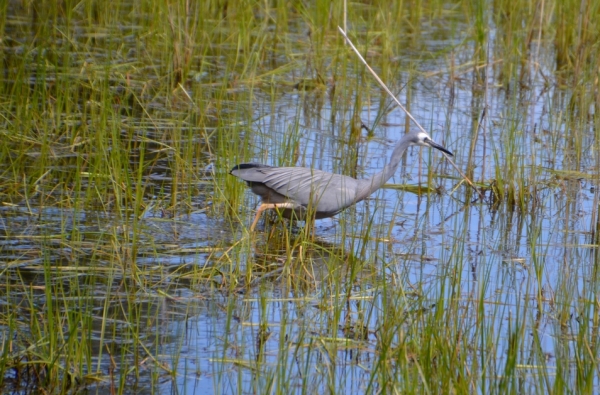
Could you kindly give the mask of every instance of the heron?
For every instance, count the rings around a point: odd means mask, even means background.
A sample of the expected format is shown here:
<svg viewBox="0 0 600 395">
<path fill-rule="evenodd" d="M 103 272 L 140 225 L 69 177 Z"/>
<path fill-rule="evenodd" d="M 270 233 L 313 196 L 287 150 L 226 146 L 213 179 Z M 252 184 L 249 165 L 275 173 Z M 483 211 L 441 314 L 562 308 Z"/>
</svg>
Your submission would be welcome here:
<svg viewBox="0 0 600 395">
<path fill-rule="evenodd" d="M 235 176 L 246 182 L 252 192 L 260 197 L 261 202 L 249 231 L 254 230 L 262 212 L 269 209 L 276 209 L 280 215 L 286 218 L 304 219 L 309 216 L 319 219 L 331 217 L 366 198 L 383 186 L 395 173 L 404 154 L 408 147 L 412 145 L 435 148 L 450 156 L 454 155 L 440 144 L 435 143 L 427 133 L 420 131 L 414 131 L 406 134 L 396 143 L 388 162 L 381 171 L 366 179 L 356 179 L 352 177 L 304 167 L 277 167 L 256 163 L 244 163 L 236 165 L 230 170 L 230 174 Z"/>
</svg>

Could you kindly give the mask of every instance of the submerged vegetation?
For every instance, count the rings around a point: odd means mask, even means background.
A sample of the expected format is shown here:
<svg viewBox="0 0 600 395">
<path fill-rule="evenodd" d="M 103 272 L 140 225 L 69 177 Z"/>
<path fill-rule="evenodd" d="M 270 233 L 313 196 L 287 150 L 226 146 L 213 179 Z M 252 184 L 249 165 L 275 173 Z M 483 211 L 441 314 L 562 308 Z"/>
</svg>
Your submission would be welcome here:
<svg viewBox="0 0 600 395">
<path fill-rule="evenodd" d="M 346 393 L 597 393 L 599 389 L 600 290 L 599 265 L 600 93 L 600 1 L 364 1 L 345 4 L 341 1 L 216 0 L 204 1 L 113 0 L 53 1 L 7 0 L 1 6 L 0 159 L 0 388 L 2 393 Z M 362 178 L 382 168 L 391 143 L 413 127 L 345 44 L 337 26 L 343 26 L 368 62 L 435 140 L 454 152 L 457 164 L 486 196 L 481 199 L 440 155 L 412 149 L 391 185 L 332 220 L 294 224 L 271 216 L 257 232 L 247 232 L 257 202 L 241 182 L 226 173 L 234 164 L 253 161 L 273 165 L 306 166 Z"/>
</svg>

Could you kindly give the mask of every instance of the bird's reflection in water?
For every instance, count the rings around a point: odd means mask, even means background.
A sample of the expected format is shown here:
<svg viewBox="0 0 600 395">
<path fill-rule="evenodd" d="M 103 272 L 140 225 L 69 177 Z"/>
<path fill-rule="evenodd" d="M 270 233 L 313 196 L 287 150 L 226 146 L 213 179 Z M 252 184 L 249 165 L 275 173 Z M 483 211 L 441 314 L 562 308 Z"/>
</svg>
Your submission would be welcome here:
<svg viewBox="0 0 600 395">
<path fill-rule="evenodd" d="M 267 227 L 266 232 L 257 237 L 254 244 L 254 252 L 252 261 L 254 278 L 251 285 L 257 285 L 266 281 L 286 281 L 295 288 L 306 291 L 313 290 L 320 282 L 325 281 L 332 275 L 344 275 L 349 263 L 354 260 L 353 254 L 346 247 L 315 236 L 313 232 L 307 232 L 305 227 L 298 227 L 286 221 Z"/>
<path fill-rule="evenodd" d="M 290 291 L 299 293 L 312 292 L 322 287 L 324 293 L 331 293 L 334 287 L 339 292 L 349 290 L 356 281 L 371 283 L 368 279 L 378 276 L 379 270 L 375 266 L 360 258 L 355 253 L 356 249 L 352 242 L 346 243 L 334 243 L 321 237 L 316 236 L 312 230 L 308 231 L 305 227 L 296 227 L 285 222 L 288 226 L 279 223 L 267 228 L 264 233 L 255 234 L 256 238 L 253 245 L 254 253 L 252 259 L 252 280 L 248 283 L 251 287 L 271 283 L 276 286 L 288 284 L 286 288 Z"/>
</svg>

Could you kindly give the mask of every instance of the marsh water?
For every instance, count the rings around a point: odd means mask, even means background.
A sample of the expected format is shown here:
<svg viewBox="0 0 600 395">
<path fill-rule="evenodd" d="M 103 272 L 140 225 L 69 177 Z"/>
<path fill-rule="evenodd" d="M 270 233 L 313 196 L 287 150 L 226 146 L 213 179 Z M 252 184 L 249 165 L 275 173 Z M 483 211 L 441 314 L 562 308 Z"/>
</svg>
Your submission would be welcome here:
<svg viewBox="0 0 600 395">
<path fill-rule="evenodd" d="M 117 2 L 117 13 L 107 18 L 111 4 L 63 3 L 55 9 L 12 0 L 4 8 L 3 60 L 5 65 L 0 114 L 3 139 L 0 223 L 2 393 L 30 393 L 46 388 L 49 393 L 319 393 L 440 392 L 503 393 L 594 392 L 598 390 L 598 138 L 598 45 L 579 63 L 566 66 L 556 39 L 559 33 L 544 24 L 560 11 L 529 10 L 516 17 L 494 1 L 485 6 L 484 21 L 472 19 L 476 12 L 451 1 L 432 4 L 417 17 L 395 3 L 391 6 L 367 2 L 350 4 L 348 32 L 365 57 L 434 140 L 454 153 L 453 161 L 477 187 L 476 192 L 439 152 L 413 146 L 388 186 L 332 219 L 292 223 L 267 214 L 255 233 L 248 230 L 259 200 L 228 171 L 234 164 L 246 162 L 310 167 L 360 178 L 375 173 L 385 165 L 394 143 L 408 130 L 417 129 L 368 74 L 337 33 L 341 5 L 266 2 L 154 5 Z M 588 19 L 588 31 L 599 29 Z"/>
</svg>

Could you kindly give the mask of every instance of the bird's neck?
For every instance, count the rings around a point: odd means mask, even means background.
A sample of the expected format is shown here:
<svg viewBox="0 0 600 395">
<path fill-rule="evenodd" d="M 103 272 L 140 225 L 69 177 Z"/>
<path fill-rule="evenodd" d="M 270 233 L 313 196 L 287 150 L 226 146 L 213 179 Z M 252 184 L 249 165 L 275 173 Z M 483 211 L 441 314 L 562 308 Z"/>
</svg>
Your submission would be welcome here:
<svg viewBox="0 0 600 395">
<path fill-rule="evenodd" d="M 384 167 L 381 171 L 366 179 L 359 180 L 359 189 L 358 187 L 356 202 L 360 201 L 371 195 L 375 191 L 382 187 L 395 173 L 398 167 L 406 146 L 398 143 L 395 147 L 391 156 L 392 160 L 387 164 Z"/>
</svg>

